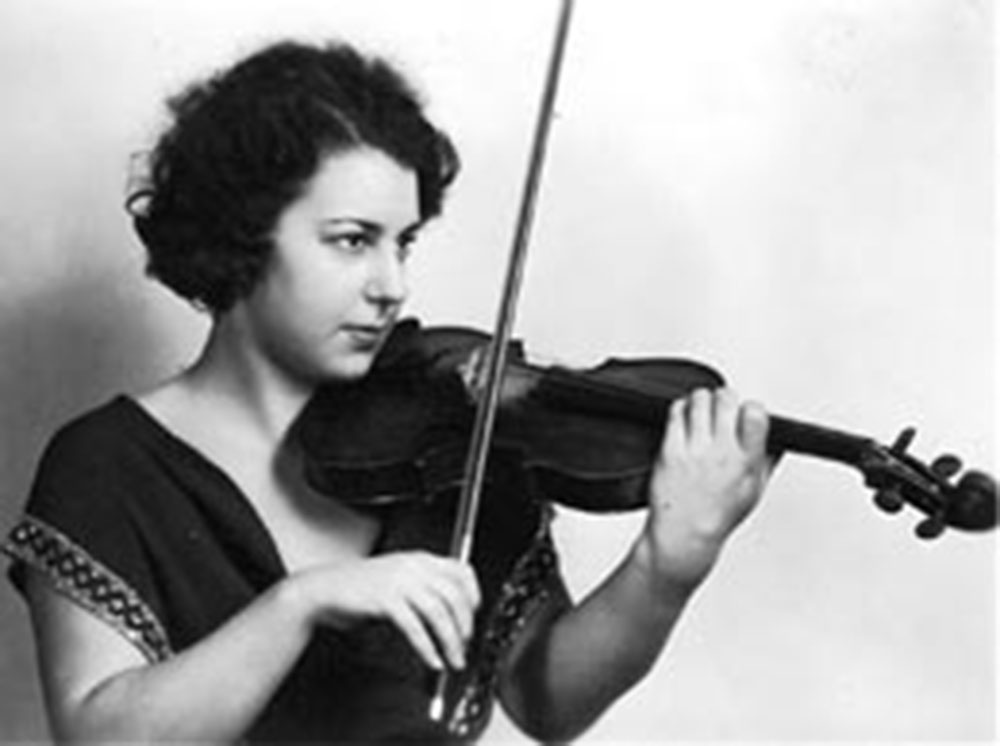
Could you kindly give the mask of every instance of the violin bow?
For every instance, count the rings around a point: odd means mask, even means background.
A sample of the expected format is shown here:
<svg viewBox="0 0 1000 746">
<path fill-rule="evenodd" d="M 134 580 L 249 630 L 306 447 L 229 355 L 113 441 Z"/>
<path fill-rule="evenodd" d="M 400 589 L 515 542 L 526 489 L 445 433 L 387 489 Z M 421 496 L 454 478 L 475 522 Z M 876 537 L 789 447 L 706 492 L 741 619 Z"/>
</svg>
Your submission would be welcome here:
<svg viewBox="0 0 1000 746">
<path fill-rule="evenodd" d="M 485 351 L 483 384 L 479 394 L 455 521 L 452 531 L 449 556 L 465 562 L 471 562 L 474 533 L 478 517 L 488 458 L 498 410 L 509 341 L 511 337 L 535 211 L 573 7 L 573 0 L 562 0 L 544 86 L 536 120 L 534 136 L 503 288 L 500 299 L 493 336 Z M 429 712 L 432 720 L 441 721 L 445 715 L 445 697 L 448 675 L 445 670 L 438 677 Z"/>
</svg>

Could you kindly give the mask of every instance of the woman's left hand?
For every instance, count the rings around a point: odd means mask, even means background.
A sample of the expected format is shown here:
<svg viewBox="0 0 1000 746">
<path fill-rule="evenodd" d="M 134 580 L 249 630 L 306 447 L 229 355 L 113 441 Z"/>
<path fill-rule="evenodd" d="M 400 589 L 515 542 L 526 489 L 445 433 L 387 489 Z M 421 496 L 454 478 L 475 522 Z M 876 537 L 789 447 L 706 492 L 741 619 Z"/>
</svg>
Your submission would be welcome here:
<svg viewBox="0 0 1000 746">
<path fill-rule="evenodd" d="M 755 403 L 741 403 L 732 390 L 723 388 L 715 391 L 702 389 L 674 402 L 671 408 L 662 447 L 655 462 L 650 487 L 650 511 L 639 545 L 640 555 L 655 579 L 677 588 L 692 589 L 707 576 L 727 538 L 758 503 L 771 469 L 765 450 L 769 419 L 763 408 Z"/>
</svg>

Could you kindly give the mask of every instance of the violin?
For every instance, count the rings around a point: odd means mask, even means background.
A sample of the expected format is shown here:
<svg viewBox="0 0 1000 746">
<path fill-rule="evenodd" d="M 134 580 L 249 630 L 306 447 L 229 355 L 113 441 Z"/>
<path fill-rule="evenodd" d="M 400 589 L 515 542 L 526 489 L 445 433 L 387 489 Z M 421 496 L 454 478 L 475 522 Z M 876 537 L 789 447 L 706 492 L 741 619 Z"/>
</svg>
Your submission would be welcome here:
<svg viewBox="0 0 1000 746">
<path fill-rule="evenodd" d="M 305 455 L 305 476 L 312 488 L 357 507 L 385 506 L 407 501 L 440 499 L 458 490 L 464 479 L 463 459 L 468 449 L 478 398 L 482 396 L 481 365 L 490 337 L 484 332 L 458 327 L 423 328 L 412 318 L 396 325 L 368 376 L 360 381 L 323 387 L 309 402 L 299 423 L 299 440 Z M 527 471 L 544 496 L 557 504 L 597 514 L 645 508 L 649 481 L 671 403 L 699 388 L 714 389 L 726 384 L 722 375 L 707 364 L 680 358 L 611 359 L 583 371 L 556 366 L 543 367 L 526 363 L 523 343 L 510 341 L 489 458 Z M 772 414 L 766 448 L 774 458 L 790 452 L 854 467 L 874 493 L 874 505 L 892 514 L 909 505 L 924 515 L 915 530 L 920 539 L 936 538 L 947 528 L 984 532 L 997 523 L 996 481 L 980 470 L 965 471 L 956 455 L 945 454 L 925 463 L 908 452 L 916 430 L 905 428 L 890 446 L 871 438 Z"/>
</svg>

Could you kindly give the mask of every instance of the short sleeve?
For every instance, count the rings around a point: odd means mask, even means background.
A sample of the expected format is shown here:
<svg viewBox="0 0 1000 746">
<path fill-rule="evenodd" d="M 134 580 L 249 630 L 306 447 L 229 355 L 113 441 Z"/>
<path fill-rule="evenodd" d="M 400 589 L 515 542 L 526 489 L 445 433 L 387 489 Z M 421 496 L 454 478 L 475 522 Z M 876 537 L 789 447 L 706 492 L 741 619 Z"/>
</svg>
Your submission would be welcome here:
<svg viewBox="0 0 1000 746">
<path fill-rule="evenodd" d="M 26 568 L 32 568 L 54 589 L 106 623 L 135 645 L 151 661 L 158 661 L 170 656 L 170 645 L 157 609 L 154 578 L 138 532 L 134 530 L 132 517 L 123 500 L 129 455 L 120 434 L 108 426 L 107 418 L 90 415 L 65 426 L 50 441 L 41 458 L 24 512 L 7 537 L 1 549 L 12 561 L 8 575 L 15 586 L 23 592 Z"/>
<path fill-rule="evenodd" d="M 454 708 L 449 728 L 458 735 L 466 736 L 482 730 L 489 716 L 504 658 L 533 617 L 547 607 L 563 609 L 569 606 L 569 596 L 562 577 L 558 555 L 551 533 L 551 522 L 555 513 L 549 504 L 540 504 L 539 522 L 528 547 L 516 560 L 484 622 L 484 629 L 479 650 L 480 659 L 472 671 Z"/>
</svg>

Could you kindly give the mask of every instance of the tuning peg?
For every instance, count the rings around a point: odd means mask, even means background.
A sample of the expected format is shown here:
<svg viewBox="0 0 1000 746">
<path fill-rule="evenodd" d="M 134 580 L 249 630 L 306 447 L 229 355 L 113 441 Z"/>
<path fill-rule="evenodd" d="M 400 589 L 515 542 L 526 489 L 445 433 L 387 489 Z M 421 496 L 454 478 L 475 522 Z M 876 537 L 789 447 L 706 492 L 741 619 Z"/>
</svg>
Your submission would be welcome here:
<svg viewBox="0 0 1000 746">
<path fill-rule="evenodd" d="M 873 500 L 877 507 L 888 513 L 898 513 L 904 506 L 905 502 L 897 486 L 880 489 L 875 493 Z"/>
<path fill-rule="evenodd" d="M 948 479 L 958 473 L 962 468 L 962 463 L 959 458 L 951 454 L 946 454 L 940 456 L 933 461 L 930 466 L 932 472 L 941 479 Z"/>
<path fill-rule="evenodd" d="M 917 430 L 913 427 L 907 427 L 901 431 L 892 445 L 889 450 L 895 455 L 900 456 L 904 455 L 915 437 Z"/>
<path fill-rule="evenodd" d="M 924 540 L 928 540 L 936 538 L 942 534 L 946 527 L 945 521 L 943 515 L 933 515 L 924 519 L 916 526 L 915 531 L 916 536 Z"/>
</svg>

